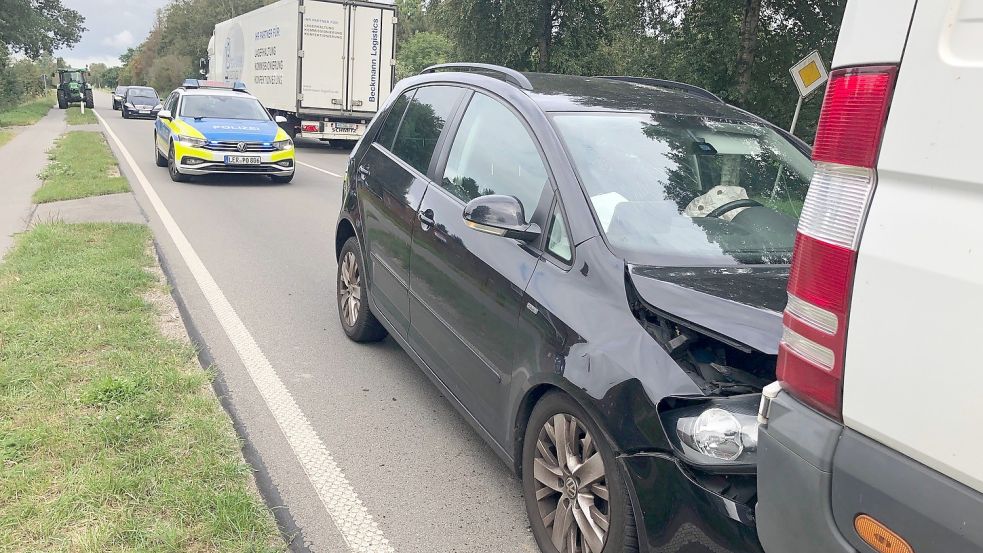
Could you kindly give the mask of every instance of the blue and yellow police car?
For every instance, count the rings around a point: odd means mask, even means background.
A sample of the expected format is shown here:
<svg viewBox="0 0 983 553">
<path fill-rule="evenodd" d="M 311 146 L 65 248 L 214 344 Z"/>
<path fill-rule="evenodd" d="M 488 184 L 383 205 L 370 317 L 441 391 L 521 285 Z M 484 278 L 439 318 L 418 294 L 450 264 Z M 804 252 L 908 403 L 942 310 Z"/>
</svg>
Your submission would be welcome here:
<svg viewBox="0 0 983 553">
<path fill-rule="evenodd" d="M 243 82 L 230 83 L 210 81 L 188 80 L 164 100 L 156 119 L 154 136 L 156 164 L 160 167 L 167 167 L 172 181 L 181 182 L 189 180 L 191 176 L 214 174 L 243 174 L 266 175 L 275 182 L 286 183 L 292 179 L 295 171 L 295 155 L 293 141 L 256 98 L 248 93 Z"/>
</svg>

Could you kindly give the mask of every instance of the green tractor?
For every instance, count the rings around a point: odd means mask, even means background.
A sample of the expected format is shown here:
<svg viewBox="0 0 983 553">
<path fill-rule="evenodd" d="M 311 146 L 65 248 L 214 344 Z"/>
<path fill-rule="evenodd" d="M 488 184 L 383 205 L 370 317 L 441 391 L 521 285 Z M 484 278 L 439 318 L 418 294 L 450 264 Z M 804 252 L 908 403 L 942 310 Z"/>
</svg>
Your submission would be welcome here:
<svg viewBox="0 0 983 553">
<path fill-rule="evenodd" d="M 85 69 L 58 69 L 57 101 L 59 109 L 67 109 L 71 103 L 84 103 L 85 107 L 90 109 L 94 108 L 93 91 L 92 86 L 86 82 L 86 78 L 89 72 Z"/>
</svg>

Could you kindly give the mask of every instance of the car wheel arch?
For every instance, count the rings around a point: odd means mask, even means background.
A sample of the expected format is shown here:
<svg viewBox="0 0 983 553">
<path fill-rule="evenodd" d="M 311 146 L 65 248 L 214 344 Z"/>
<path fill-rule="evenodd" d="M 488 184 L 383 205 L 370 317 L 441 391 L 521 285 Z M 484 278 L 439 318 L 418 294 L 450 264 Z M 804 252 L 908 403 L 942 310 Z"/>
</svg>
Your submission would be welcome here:
<svg viewBox="0 0 983 553">
<path fill-rule="evenodd" d="M 356 235 L 355 228 L 351 221 L 346 218 L 342 218 L 339 222 L 336 229 L 335 244 L 335 255 L 337 261 L 340 257 L 341 251 L 348 239 Z"/>
<path fill-rule="evenodd" d="M 528 422 L 534 408 L 547 394 L 556 393 L 566 395 L 588 413 L 616 454 L 620 454 L 621 448 L 609 430 L 607 418 L 603 417 L 593 401 L 571 383 L 558 376 L 554 379 L 550 379 L 533 384 L 527 389 L 515 410 L 514 424 L 512 425 L 510 438 L 512 446 L 513 458 L 513 469 L 516 475 L 521 479 L 521 471 L 524 438 Z"/>
</svg>

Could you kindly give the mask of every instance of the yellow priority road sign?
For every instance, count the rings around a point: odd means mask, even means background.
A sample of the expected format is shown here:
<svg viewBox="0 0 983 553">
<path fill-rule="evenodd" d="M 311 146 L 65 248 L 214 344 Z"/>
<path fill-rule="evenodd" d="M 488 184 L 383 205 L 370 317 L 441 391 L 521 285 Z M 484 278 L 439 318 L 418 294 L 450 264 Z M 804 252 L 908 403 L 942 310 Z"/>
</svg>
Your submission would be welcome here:
<svg viewBox="0 0 983 553">
<path fill-rule="evenodd" d="M 828 79 L 827 71 L 817 51 L 814 51 L 808 55 L 790 68 L 789 71 L 802 97 L 805 97 L 824 85 Z"/>
</svg>

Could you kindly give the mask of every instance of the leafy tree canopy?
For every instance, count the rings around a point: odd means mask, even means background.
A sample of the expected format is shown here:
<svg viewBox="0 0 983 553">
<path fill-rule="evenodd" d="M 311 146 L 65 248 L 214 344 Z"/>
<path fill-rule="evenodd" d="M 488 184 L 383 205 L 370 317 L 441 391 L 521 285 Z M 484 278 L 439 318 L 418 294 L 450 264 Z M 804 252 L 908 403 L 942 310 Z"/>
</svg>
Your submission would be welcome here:
<svg viewBox="0 0 983 553">
<path fill-rule="evenodd" d="M 61 0 L 0 0 L 0 43 L 11 51 L 22 53 L 34 60 L 45 52 L 49 53 L 61 47 L 71 46 L 77 43 L 85 30 L 83 26 L 84 18 L 79 12 L 63 7 Z"/>
</svg>

